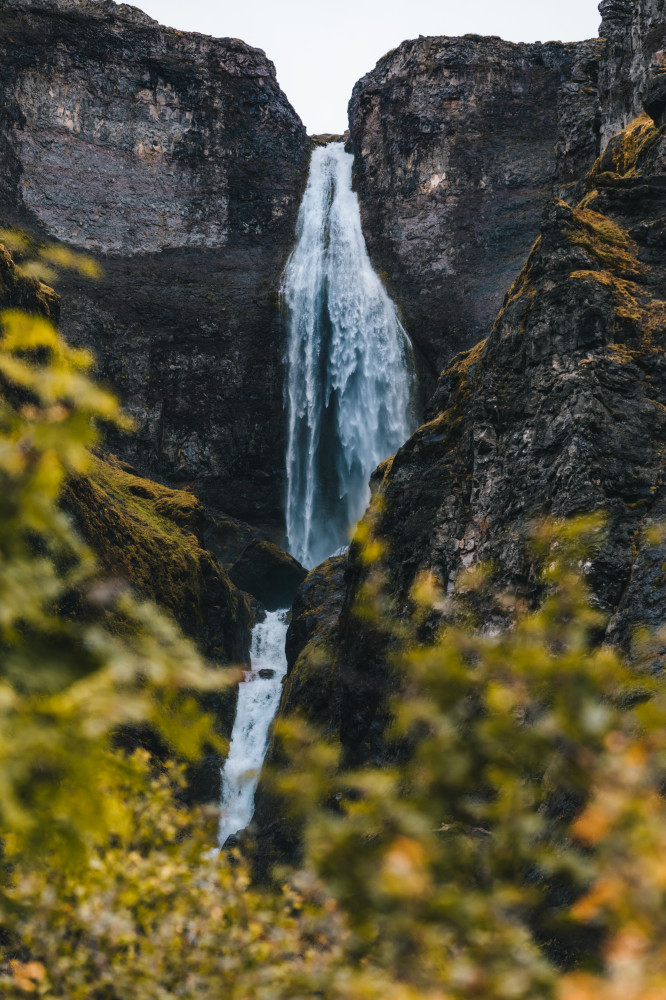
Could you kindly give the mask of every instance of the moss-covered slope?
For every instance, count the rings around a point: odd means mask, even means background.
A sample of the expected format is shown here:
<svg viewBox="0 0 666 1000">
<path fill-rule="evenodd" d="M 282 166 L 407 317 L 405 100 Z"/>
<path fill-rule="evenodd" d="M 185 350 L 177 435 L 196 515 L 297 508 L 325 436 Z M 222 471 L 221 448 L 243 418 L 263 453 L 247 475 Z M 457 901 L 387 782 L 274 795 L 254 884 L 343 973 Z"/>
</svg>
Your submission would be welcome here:
<svg viewBox="0 0 666 1000">
<path fill-rule="evenodd" d="M 232 584 L 226 572 L 200 542 L 205 512 L 193 494 L 168 488 L 138 476 L 133 469 L 111 456 L 94 457 L 91 473 L 67 484 L 64 505 L 73 514 L 83 536 L 95 551 L 106 574 L 126 580 L 140 593 L 171 612 L 186 633 L 198 640 L 207 654 L 217 661 L 244 662 L 248 656 L 250 612 L 246 597 Z"/>
</svg>

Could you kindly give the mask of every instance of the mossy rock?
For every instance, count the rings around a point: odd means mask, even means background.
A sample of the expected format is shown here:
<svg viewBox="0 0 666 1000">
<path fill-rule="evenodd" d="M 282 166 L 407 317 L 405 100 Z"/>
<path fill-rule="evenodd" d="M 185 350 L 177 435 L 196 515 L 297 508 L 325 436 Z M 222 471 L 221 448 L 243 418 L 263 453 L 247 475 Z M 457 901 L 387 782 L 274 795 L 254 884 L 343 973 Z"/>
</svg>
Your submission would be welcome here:
<svg viewBox="0 0 666 1000">
<path fill-rule="evenodd" d="M 246 547 L 254 541 L 271 541 L 272 539 L 262 530 L 237 519 L 228 516 L 214 517 L 207 514 L 203 530 L 203 541 L 205 546 L 225 568 L 228 573 L 242 554 Z"/>
<path fill-rule="evenodd" d="M 586 188 L 591 189 L 600 184 L 616 183 L 620 178 L 635 177 L 641 168 L 641 163 L 648 155 L 660 138 L 662 133 L 648 114 L 644 113 L 633 120 L 626 128 L 611 139 L 602 154 L 597 160 L 586 181 Z"/>
<path fill-rule="evenodd" d="M 138 593 L 172 614 L 185 633 L 199 641 L 205 653 L 218 662 L 247 662 L 251 616 L 247 598 L 234 586 L 224 569 L 202 545 L 200 531 L 204 521 L 204 511 L 196 497 L 184 491 L 174 490 L 140 477 L 113 456 L 94 457 L 90 474 L 70 481 L 65 490 L 63 505 L 74 517 L 83 536 L 96 553 L 101 567 L 106 575 L 128 581 Z"/>
</svg>

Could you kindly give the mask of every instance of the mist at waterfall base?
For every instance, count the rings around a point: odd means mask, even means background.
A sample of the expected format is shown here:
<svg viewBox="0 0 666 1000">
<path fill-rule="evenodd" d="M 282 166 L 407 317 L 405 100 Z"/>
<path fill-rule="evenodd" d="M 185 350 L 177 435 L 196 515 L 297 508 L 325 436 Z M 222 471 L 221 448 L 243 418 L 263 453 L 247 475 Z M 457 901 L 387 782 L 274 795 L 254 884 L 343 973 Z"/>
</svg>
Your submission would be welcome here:
<svg viewBox="0 0 666 1000">
<path fill-rule="evenodd" d="M 369 479 L 376 466 L 402 445 L 416 426 L 416 373 L 412 348 L 394 306 L 373 269 L 365 246 L 358 202 L 352 188 L 352 159 L 341 144 L 330 144 L 313 152 L 309 177 L 299 215 L 295 246 L 284 271 L 282 294 L 287 323 L 286 392 L 288 423 L 286 518 L 290 552 L 309 569 L 347 544 L 351 530 L 363 513 L 369 498 Z M 254 813 L 254 798 L 287 666 L 285 647 L 289 611 L 271 612 L 253 629 L 250 670 L 239 685 L 238 702 L 228 758 L 223 768 L 219 844 L 222 848 L 230 837 L 248 827 Z"/>
<path fill-rule="evenodd" d="M 359 204 L 352 187 L 352 157 L 339 142 L 315 150 L 297 224 L 297 242 L 285 268 L 281 293 L 287 318 L 287 389 L 288 427 L 286 524 L 289 550 L 308 570 L 347 544 L 351 530 L 362 515 L 369 500 L 369 478 L 377 466 L 399 448 L 415 428 L 416 375 L 412 348 L 393 304 L 371 264 L 362 232 Z"/>
</svg>

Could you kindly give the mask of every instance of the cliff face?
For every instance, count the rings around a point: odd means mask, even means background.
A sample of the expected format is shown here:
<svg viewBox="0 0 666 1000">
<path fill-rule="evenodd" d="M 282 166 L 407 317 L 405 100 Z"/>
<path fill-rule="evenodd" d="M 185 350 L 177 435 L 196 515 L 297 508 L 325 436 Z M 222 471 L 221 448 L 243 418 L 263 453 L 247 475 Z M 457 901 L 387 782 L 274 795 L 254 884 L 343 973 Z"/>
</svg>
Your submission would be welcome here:
<svg viewBox="0 0 666 1000">
<path fill-rule="evenodd" d="M 251 613 L 247 596 L 234 586 L 224 568 L 205 547 L 206 514 L 194 494 L 174 490 L 138 476 L 132 468 L 109 455 L 93 457 L 90 473 L 68 482 L 63 493 L 62 506 L 72 515 L 83 538 L 95 552 L 104 580 L 129 583 L 140 597 L 150 599 L 172 615 L 184 631 L 199 643 L 205 655 L 220 663 L 242 663 L 249 659 Z M 60 298 L 50 287 L 21 273 L 6 248 L 0 244 L 0 311 L 14 307 L 57 323 L 60 310 Z"/>
<path fill-rule="evenodd" d="M 600 80 L 600 91 L 602 118 L 602 140 L 604 144 L 646 107 L 658 124 L 664 124 L 666 107 L 666 6 L 663 0 L 601 0 L 600 9 L 603 19 L 600 33 L 606 44 Z"/>
<path fill-rule="evenodd" d="M 612 143 L 588 180 L 589 194 L 579 209 L 557 200 L 547 206 L 539 238 L 519 278 L 511 288 L 488 339 L 452 361 L 443 372 L 425 424 L 377 474 L 378 488 L 369 516 L 388 549 L 387 574 L 396 614 L 409 608 L 409 589 L 421 571 L 432 573 L 444 590 L 454 594 L 461 571 L 480 562 L 497 566 L 494 590 L 508 588 L 518 602 L 535 598 L 537 566 L 527 543 L 534 523 L 547 515 L 565 517 L 594 510 L 606 514 L 608 538 L 586 569 L 597 603 L 609 615 L 608 639 L 662 670 L 663 652 L 634 646 L 635 627 L 663 625 L 666 545 L 648 542 L 647 529 L 664 518 L 663 456 L 666 445 L 666 271 L 663 252 L 666 242 L 666 126 L 658 130 L 645 115 Z M 340 722 L 343 741 L 361 755 L 373 751 L 372 733 L 389 683 L 384 646 L 353 617 L 352 609 L 366 572 L 353 545 L 346 602 L 340 624 L 341 701 Z M 503 625 L 486 609 L 486 625 Z"/>
<path fill-rule="evenodd" d="M 68 339 L 95 347 L 101 372 L 120 393 L 140 427 L 135 439 L 111 443 L 143 472 L 169 480 L 189 482 L 214 505 L 246 519 L 279 521 L 282 493 L 282 347 L 276 296 L 281 270 L 291 246 L 310 147 L 302 124 L 278 87 L 274 68 L 262 52 L 234 39 L 214 39 L 163 28 L 136 9 L 104 0 L 0 0 L 0 178 L 3 221 L 30 227 L 38 234 L 97 254 L 105 275 L 93 288 L 73 276 L 61 281 L 63 330 Z"/>
<path fill-rule="evenodd" d="M 597 77 L 601 43 L 516 45 L 496 38 L 462 38 L 422 38 L 404 43 L 356 85 L 349 107 L 351 140 L 355 159 L 355 177 L 369 250 L 403 311 L 407 329 L 436 373 L 451 356 L 487 335 L 506 289 L 516 276 L 536 236 L 543 206 L 555 187 L 563 194 L 588 171 L 598 154 Z"/>
</svg>

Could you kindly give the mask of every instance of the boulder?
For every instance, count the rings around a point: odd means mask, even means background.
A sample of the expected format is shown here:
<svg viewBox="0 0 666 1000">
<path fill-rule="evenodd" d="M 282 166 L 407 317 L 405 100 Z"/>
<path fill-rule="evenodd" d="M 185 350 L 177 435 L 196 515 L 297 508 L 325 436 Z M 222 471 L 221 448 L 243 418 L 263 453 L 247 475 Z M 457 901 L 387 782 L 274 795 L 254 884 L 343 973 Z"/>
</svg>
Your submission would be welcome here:
<svg viewBox="0 0 666 1000">
<path fill-rule="evenodd" d="M 246 546 L 231 568 L 230 577 L 235 585 L 255 597 L 269 611 L 273 611 L 291 606 L 299 586 L 307 576 L 307 572 L 297 560 L 270 541 L 256 539 Z"/>
</svg>

